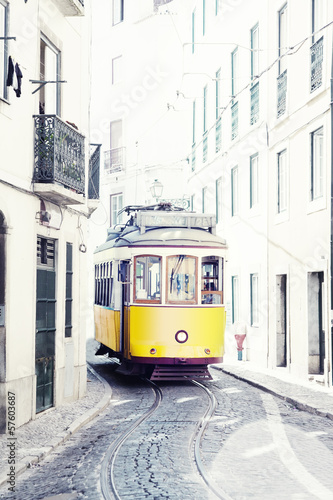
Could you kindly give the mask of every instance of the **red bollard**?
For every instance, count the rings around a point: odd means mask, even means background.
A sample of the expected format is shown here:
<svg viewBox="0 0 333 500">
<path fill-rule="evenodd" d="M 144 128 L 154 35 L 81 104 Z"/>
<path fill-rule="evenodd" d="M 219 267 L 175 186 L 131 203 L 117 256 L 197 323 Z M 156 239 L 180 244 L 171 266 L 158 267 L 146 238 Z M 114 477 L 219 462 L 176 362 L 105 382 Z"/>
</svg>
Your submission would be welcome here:
<svg viewBox="0 0 333 500">
<path fill-rule="evenodd" d="M 242 360 L 243 343 L 246 336 L 246 334 L 235 334 L 235 338 L 237 343 L 238 359 L 238 360 Z"/>
</svg>

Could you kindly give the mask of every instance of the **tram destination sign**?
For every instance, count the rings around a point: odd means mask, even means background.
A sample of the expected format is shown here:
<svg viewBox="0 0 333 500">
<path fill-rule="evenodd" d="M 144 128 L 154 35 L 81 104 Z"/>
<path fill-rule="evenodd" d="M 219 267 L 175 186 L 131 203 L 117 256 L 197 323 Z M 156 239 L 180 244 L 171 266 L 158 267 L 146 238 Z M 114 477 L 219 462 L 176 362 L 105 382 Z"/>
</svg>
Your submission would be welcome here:
<svg viewBox="0 0 333 500">
<path fill-rule="evenodd" d="M 140 228 L 143 233 L 147 227 L 168 227 L 191 228 L 196 228 L 207 229 L 212 233 L 216 227 L 216 218 L 214 215 L 208 214 L 182 213 L 168 212 L 145 211 L 147 212 L 138 212 L 136 217 L 137 217 L 136 223 Z"/>
</svg>

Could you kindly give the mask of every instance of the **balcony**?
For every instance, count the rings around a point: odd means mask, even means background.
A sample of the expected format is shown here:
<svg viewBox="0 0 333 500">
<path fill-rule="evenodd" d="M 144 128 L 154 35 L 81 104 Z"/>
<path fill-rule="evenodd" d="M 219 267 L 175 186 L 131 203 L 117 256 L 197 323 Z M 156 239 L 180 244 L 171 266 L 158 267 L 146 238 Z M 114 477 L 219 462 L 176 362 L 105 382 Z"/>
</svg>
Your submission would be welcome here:
<svg viewBox="0 0 333 500">
<path fill-rule="evenodd" d="M 104 152 L 104 172 L 108 175 L 126 170 L 125 169 L 125 150 L 125 147 L 115 148 Z"/>
<path fill-rule="evenodd" d="M 286 70 L 278 76 L 277 81 L 277 118 L 278 118 L 283 115 L 286 111 L 286 107 L 287 85 L 287 70 Z"/>
<path fill-rule="evenodd" d="M 258 82 L 252 86 L 250 90 L 251 100 L 251 104 L 250 123 L 251 125 L 255 124 L 258 121 L 259 117 L 259 82 Z"/>
<path fill-rule="evenodd" d="M 208 156 L 208 133 L 206 130 L 203 135 L 203 160 L 202 158 L 203 163 L 207 162 Z"/>
<path fill-rule="evenodd" d="M 216 125 L 216 129 L 215 140 L 216 138 L 215 145 L 215 150 L 217 154 L 221 149 L 222 143 L 222 130 L 221 117 L 217 120 Z"/>
<path fill-rule="evenodd" d="M 49 201 L 59 204 L 67 205 L 84 203 L 83 196 L 85 192 L 85 166 L 84 137 L 76 130 L 55 115 L 35 115 L 34 171 L 33 175 L 34 191 Z"/>
<path fill-rule="evenodd" d="M 231 139 L 234 140 L 238 135 L 238 102 L 236 102 L 232 105 L 231 110 Z"/>
<path fill-rule="evenodd" d="M 323 36 L 318 41 L 313 44 L 310 49 L 311 59 L 311 85 L 310 92 L 312 92 L 318 88 L 322 85 L 322 79 L 323 67 L 322 69 L 323 61 Z"/>
<path fill-rule="evenodd" d="M 80 16 L 84 15 L 84 0 L 53 0 L 57 7 L 64 16 Z"/>
<path fill-rule="evenodd" d="M 100 176 L 100 154 L 101 144 L 90 144 L 89 172 L 88 191 L 88 200 L 93 200 L 91 199 L 98 200 L 99 198 Z"/>
</svg>

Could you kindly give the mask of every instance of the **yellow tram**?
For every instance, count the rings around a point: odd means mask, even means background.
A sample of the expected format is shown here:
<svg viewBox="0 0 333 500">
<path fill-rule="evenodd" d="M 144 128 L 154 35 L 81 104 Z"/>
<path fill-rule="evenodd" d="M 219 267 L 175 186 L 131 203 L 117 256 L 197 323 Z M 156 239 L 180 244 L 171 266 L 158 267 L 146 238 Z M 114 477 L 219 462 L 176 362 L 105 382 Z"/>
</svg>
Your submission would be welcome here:
<svg viewBox="0 0 333 500">
<path fill-rule="evenodd" d="M 226 242 L 215 234 L 215 216 L 176 211 L 168 204 L 161 204 L 154 207 L 132 206 L 123 209 L 130 216 L 127 223 L 109 230 L 106 242 L 97 248 L 94 254 L 95 276 L 95 301 L 94 305 L 95 339 L 100 342 L 99 354 L 109 353 L 111 357 L 118 357 L 128 372 L 149 376 L 153 380 L 175 380 L 185 378 L 211 378 L 206 366 L 222 361 L 224 352 L 225 311 L 223 288 Z"/>
</svg>

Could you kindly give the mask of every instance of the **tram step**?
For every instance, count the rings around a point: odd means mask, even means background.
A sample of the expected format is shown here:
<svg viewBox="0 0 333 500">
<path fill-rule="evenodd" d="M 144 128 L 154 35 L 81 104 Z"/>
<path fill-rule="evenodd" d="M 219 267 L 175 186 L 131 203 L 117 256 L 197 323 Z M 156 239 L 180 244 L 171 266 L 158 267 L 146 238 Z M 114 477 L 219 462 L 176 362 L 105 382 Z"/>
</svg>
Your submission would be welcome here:
<svg viewBox="0 0 333 500">
<path fill-rule="evenodd" d="M 170 381 L 174 381 L 187 379 L 204 380 L 212 380 L 212 376 L 210 374 L 206 365 L 194 366 L 186 366 L 181 367 L 172 365 L 156 365 L 152 374 L 149 380 L 156 381 L 160 380 Z"/>
</svg>

